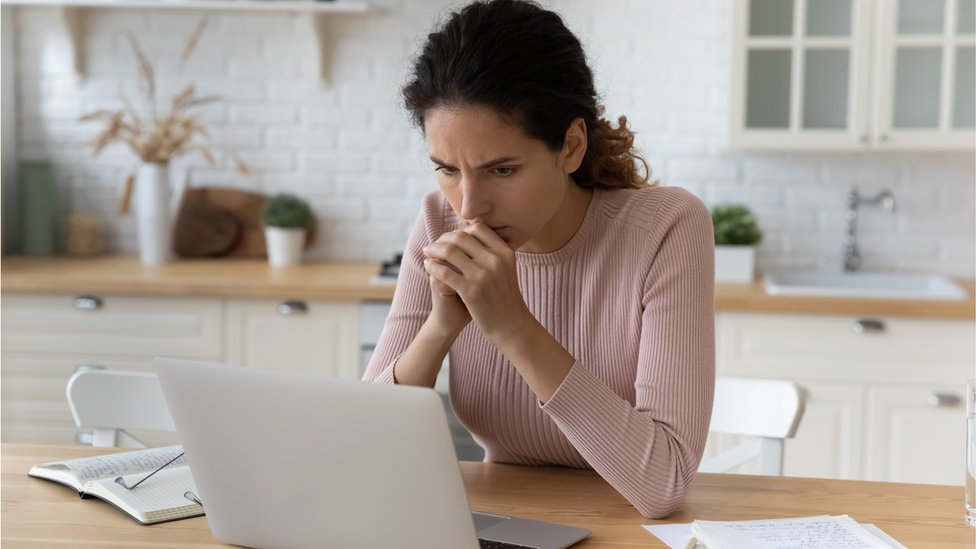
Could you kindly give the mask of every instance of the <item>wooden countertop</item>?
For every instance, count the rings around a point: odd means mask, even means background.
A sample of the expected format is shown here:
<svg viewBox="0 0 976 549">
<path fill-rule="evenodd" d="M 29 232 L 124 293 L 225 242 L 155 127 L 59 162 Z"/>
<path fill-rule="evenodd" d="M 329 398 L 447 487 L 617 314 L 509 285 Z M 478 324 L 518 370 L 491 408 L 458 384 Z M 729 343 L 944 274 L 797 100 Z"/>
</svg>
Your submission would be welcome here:
<svg viewBox="0 0 976 549">
<path fill-rule="evenodd" d="M 135 256 L 105 256 L 97 258 L 80 259 L 65 257 L 43 258 L 4 257 L 0 266 L 0 288 L 3 292 L 26 293 L 108 293 L 151 296 L 174 296 L 325 299 L 350 300 L 391 300 L 394 289 L 394 284 L 374 284 L 369 280 L 380 270 L 377 262 L 329 262 L 307 263 L 295 268 L 271 268 L 266 260 L 240 259 L 209 259 L 172 261 L 158 266 L 143 266 Z"/>
<path fill-rule="evenodd" d="M 31 258 L 8 256 L 0 264 L 0 290 L 13 293 L 112 293 L 129 295 L 227 297 L 284 299 L 284 298 L 388 301 L 393 297 L 394 284 L 373 284 L 370 279 L 380 269 L 376 262 L 312 262 L 293 268 L 273 269 L 263 260 L 214 259 L 210 260 L 179 260 L 159 266 L 144 266 L 133 256 L 109 256 L 94 258 Z M 717 284 L 716 289 L 716 309 L 722 311 L 818 314 L 866 314 L 933 318 L 976 319 L 975 281 L 957 280 L 968 292 L 970 297 L 961 301 L 886 299 L 863 299 L 768 295 L 759 282 L 748 284 Z"/>
</svg>

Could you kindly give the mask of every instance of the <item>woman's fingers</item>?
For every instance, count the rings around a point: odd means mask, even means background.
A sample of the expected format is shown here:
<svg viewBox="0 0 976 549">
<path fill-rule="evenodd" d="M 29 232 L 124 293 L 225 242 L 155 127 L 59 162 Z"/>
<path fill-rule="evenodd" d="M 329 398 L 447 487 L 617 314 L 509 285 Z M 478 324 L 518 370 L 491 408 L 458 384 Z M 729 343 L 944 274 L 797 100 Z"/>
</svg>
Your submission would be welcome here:
<svg viewBox="0 0 976 549">
<path fill-rule="evenodd" d="M 436 281 L 448 287 L 455 293 L 457 293 L 457 289 L 463 280 L 463 275 L 453 267 L 441 260 L 428 258 L 424 262 L 424 266 L 430 276 Z M 443 292 L 442 295 L 450 295 Z"/>
</svg>

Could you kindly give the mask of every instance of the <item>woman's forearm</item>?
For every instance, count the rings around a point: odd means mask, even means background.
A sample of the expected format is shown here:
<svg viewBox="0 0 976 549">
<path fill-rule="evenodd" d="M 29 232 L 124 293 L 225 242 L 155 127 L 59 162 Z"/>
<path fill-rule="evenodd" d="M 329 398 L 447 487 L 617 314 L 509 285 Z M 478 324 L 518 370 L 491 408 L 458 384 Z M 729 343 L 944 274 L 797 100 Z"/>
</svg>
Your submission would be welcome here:
<svg viewBox="0 0 976 549">
<path fill-rule="evenodd" d="M 396 362 L 393 373 L 396 383 L 417 386 L 433 387 L 444 359 L 461 330 L 454 331 L 444 330 L 428 319 L 423 325 L 412 342 Z"/>
<path fill-rule="evenodd" d="M 527 315 L 522 322 L 513 323 L 505 330 L 505 334 L 492 338 L 496 346 L 510 361 L 542 403 L 546 403 L 559 387 L 575 363 L 575 359 L 532 315 Z"/>
</svg>

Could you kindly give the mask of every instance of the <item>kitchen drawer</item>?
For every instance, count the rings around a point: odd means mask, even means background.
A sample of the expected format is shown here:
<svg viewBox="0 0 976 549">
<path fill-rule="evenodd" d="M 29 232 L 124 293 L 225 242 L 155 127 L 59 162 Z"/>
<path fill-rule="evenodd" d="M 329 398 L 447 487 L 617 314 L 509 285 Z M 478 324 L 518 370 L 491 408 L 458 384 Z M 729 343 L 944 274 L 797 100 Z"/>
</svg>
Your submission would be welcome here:
<svg viewBox="0 0 976 549">
<path fill-rule="evenodd" d="M 231 363 L 245 366 L 352 379 L 361 378 L 360 313 L 358 303 L 303 300 L 265 300 L 231 299 L 226 301 L 226 360 Z"/>
<path fill-rule="evenodd" d="M 892 382 L 914 383 L 921 379 L 942 383 L 954 383 L 971 375 L 972 366 L 976 360 L 976 325 L 973 321 L 862 316 L 723 313 L 720 318 L 718 342 L 721 372 L 749 376 L 764 376 L 791 379 L 813 376 L 819 379 L 850 380 L 854 371 L 861 372 L 853 377 L 877 378 Z M 858 331 L 857 326 L 867 327 Z"/>
<path fill-rule="evenodd" d="M 2 343 L 4 352 L 27 352 L 64 353 L 83 361 L 89 355 L 177 356 L 186 358 L 219 359 L 222 354 L 223 314 L 221 299 L 152 298 L 105 295 L 98 296 L 98 305 L 93 308 L 80 308 L 76 302 L 77 295 L 4 294 L 2 304 L 3 320 Z M 88 300 L 89 305 L 96 302 Z"/>
</svg>

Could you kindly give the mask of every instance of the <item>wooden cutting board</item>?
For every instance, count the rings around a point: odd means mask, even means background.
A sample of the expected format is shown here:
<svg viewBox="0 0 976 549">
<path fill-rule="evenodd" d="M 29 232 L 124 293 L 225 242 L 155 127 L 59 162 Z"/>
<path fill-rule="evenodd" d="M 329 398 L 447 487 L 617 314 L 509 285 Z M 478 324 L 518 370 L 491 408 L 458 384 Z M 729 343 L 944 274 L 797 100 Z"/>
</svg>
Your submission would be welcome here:
<svg viewBox="0 0 976 549">
<path fill-rule="evenodd" d="M 232 188 L 214 187 L 197 187 L 184 190 L 174 229 L 174 250 L 178 255 L 186 257 L 211 257 L 220 256 L 243 257 L 264 257 L 266 253 L 263 231 L 260 221 L 260 213 L 266 197 L 261 194 Z"/>
</svg>

